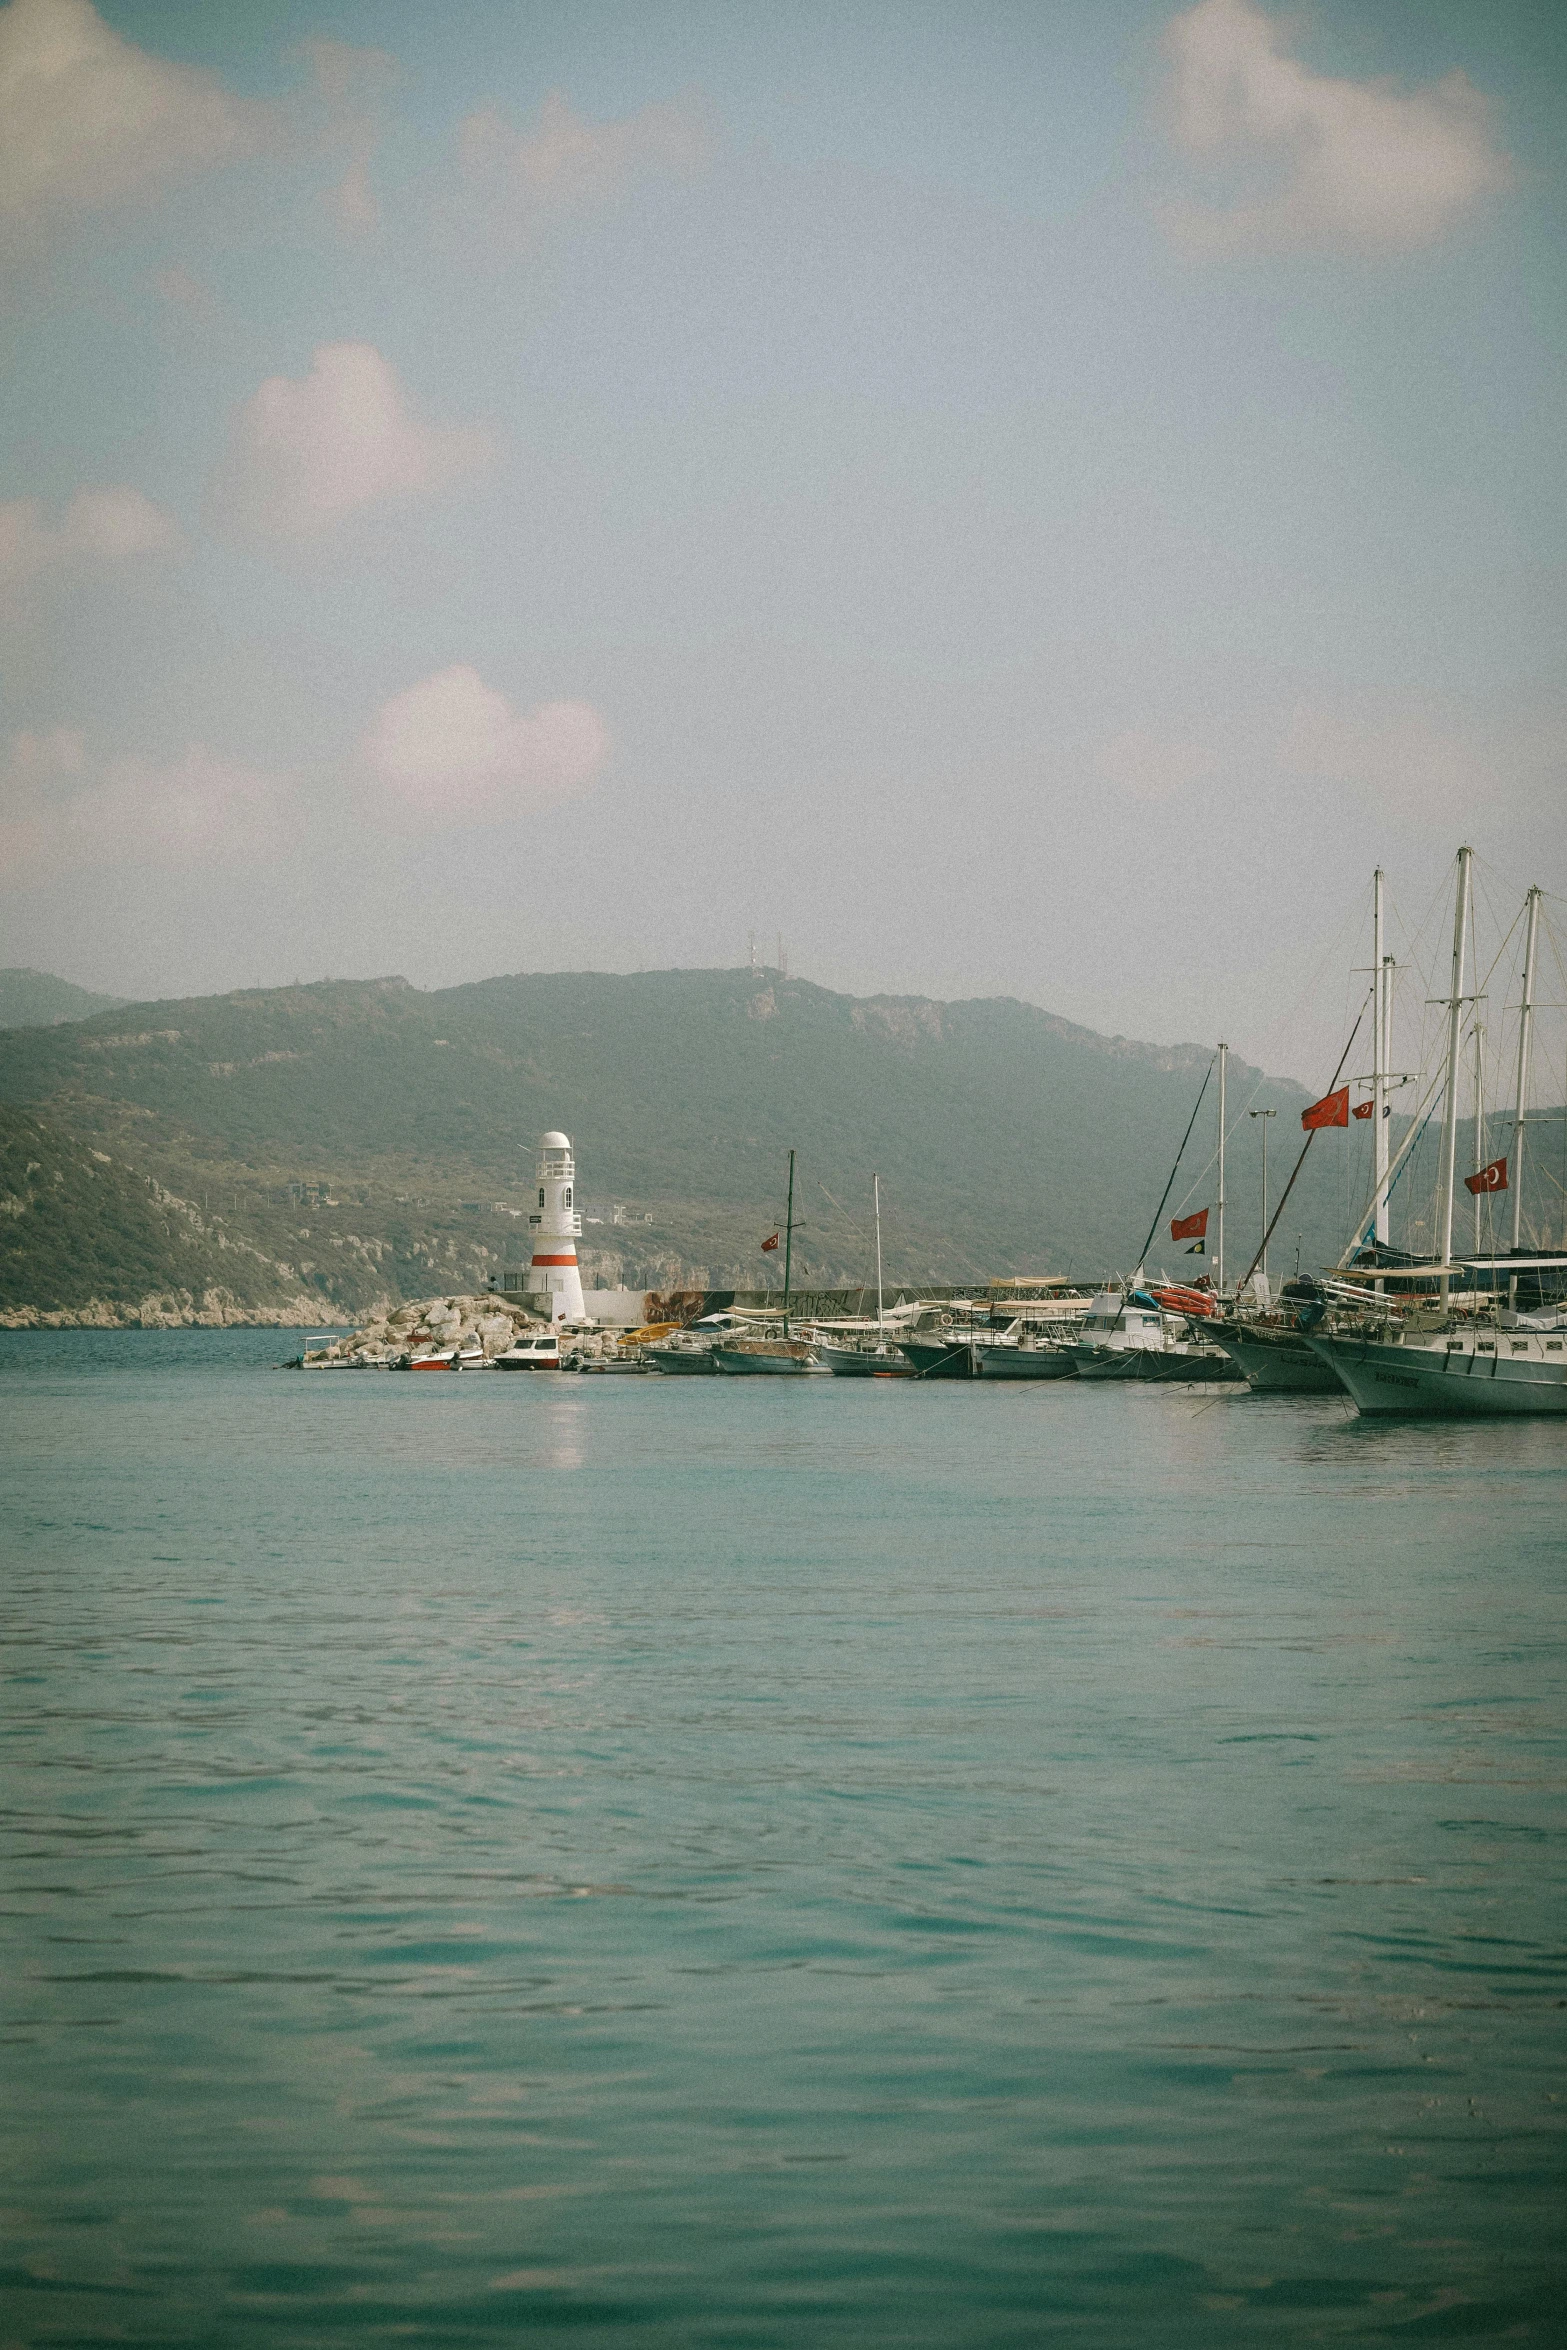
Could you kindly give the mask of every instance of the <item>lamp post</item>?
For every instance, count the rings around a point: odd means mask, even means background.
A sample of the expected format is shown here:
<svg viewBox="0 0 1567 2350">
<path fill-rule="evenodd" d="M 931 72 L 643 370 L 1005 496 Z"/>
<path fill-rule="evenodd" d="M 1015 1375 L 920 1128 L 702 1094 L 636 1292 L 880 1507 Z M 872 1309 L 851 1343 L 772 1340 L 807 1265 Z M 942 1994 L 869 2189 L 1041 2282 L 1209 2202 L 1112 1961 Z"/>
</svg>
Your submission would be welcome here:
<svg viewBox="0 0 1567 2350">
<path fill-rule="evenodd" d="M 1265 1237 L 1268 1231 L 1268 1184 L 1267 1165 L 1268 1127 L 1265 1122 L 1262 1129 L 1262 1229 Z M 1261 1110 L 1253 1109 L 1247 1113 L 1253 1119 L 1270 1120 L 1278 1114 L 1275 1108 Z M 1263 1279 L 1267 1280 L 1267 1257 L 1266 1238 L 1264 1237 L 1260 1268 Z"/>
</svg>

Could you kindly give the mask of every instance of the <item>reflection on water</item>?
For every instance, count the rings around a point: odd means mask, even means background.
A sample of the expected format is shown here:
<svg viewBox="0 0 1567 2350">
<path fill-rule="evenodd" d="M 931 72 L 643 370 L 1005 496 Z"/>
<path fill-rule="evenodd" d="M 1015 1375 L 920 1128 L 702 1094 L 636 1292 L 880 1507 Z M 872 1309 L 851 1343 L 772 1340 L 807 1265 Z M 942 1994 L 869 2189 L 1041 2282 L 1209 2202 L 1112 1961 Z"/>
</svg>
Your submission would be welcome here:
<svg viewBox="0 0 1567 2350">
<path fill-rule="evenodd" d="M 553 1387 L 546 1399 L 544 1410 L 544 1442 L 539 1465 L 558 1470 L 575 1470 L 583 1467 L 588 1415 L 593 1407 L 592 1397 L 579 1381 L 568 1387 Z"/>
<path fill-rule="evenodd" d="M 1560 2265 L 1563 1778 L 1559 1431 L 1364 1425 L 1327 1403 L 1049 1386 L 288 1378 L 273 1333 L 66 1334 L 0 1340 L 10 1558 L 4 1590 L 8 2235 L 0 2342 L 222 2345 L 636 2339 L 656 2345 L 1078 2345 L 1553 2340 Z"/>
</svg>

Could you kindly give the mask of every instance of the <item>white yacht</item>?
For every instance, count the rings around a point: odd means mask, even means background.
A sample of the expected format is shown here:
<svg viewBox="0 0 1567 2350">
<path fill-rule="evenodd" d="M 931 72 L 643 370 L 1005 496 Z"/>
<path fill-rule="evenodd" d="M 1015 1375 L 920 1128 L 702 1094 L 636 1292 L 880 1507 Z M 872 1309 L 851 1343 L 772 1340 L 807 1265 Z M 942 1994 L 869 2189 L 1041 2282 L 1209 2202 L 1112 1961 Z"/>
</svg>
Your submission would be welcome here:
<svg viewBox="0 0 1567 2350">
<path fill-rule="evenodd" d="M 1362 1413 L 1480 1417 L 1551 1414 L 1567 1416 L 1567 1315 L 1548 1322 L 1544 1316 L 1518 1317 L 1503 1315 L 1500 1326 L 1422 1330 L 1384 1327 L 1364 1333 L 1311 1334 L 1307 1342 L 1330 1367 Z"/>
</svg>

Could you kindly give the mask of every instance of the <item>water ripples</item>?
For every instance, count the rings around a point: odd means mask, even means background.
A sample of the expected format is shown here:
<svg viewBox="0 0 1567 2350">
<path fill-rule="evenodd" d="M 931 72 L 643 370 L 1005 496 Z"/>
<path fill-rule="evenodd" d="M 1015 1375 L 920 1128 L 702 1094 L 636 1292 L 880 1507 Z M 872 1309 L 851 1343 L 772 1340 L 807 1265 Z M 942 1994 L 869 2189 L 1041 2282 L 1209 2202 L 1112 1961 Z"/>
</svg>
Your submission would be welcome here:
<svg viewBox="0 0 1567 2350">
<path fill-rule="evenodd" d="M 1537 1428 L 1362 1430 L 1330 1404 L 1197 1407 L 1174 1392 L 816 1386 L 290 1380 L 269 1333 L 65 1334 L 0 1341 L 11 1562 L 3 1603 L 7 2236 L 0 2339 L 39 2344 L 284 2345 L 641 2339 L 650 2345 L 1194 2345 L 1553 2339 L 1561 2266 L 1564 1720 L 1559 1436 Z"/>
</svg>

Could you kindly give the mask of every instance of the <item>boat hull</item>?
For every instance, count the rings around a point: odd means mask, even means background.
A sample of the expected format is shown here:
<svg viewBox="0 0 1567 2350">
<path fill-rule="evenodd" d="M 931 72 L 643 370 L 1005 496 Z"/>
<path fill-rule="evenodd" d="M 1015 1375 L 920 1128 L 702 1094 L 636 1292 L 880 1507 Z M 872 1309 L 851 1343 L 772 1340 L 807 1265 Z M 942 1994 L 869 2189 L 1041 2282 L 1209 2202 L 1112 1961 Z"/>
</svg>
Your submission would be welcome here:
<svg viewBox="0 0 1567 2350">
<path fill-rule="evenodd" d="M 899 1345 L 918 1376 L 927 1379 L 971 1380 L 980 1376 L 976 1351 L 967 1340 L 932 1341 L 905 1339 Z"/>
<path fill-rule="evenodd" d="M 796 1377 L 809 1375 L 816 1367 L 808 1354 L 755 1352 L 717 1347 L 713 1350 L 717 1373 L 724 1376 L 745 1376 Z"/>
<path fill-rule="evenodd" d="M 1314 1352 L 1307 1338 L 1299 1332 L 1266 1332 L 1214 1329 L 1206 1333 L 1229 1357 L 1255 1393 L 1342 1393 L 1342 1384 L 1335 1369 Z"/>
<path fill-rule="evenodd" d="M 665 1376 L 712 1376 L 718 1371 L 713 1350 L 708 1348 L 664 1351 L 650 1347 L 644 1358 L 649 1367 Z"/>
<path fill-rule="evenodd" d="M 1452 1353 L 1351 1337 L 1313 1335 L 1310 1345 L 1331 1367 L 1361 1413 L 1371 1416 L 1502 1417 L 1567 1416 L 1567 1360 L 1558 1366 L 1538 1357 L 1519 1359 L 1470 1351 Z"/>
<path fill-rule="evenodd" d="M 1217 1350 L 1187 1350 L 1132 1347 L 1116 1349 L 1083 1346 L 1072 1350 L 1079 1378 L 1164 1383 L 1238 1383 L 1243 1375 L 1229 1356 Z"/>
<path fill-rule="evenodd" d="M 842 1348 L 820 1343 L 817 1349 L 820 1359 L 834 1376 L 866 1378 L 906 1378 L 914 1376 L 913 1367 L 900 1351 L 889 1349 L 881 1353 L 868 1349 Z"/>
<path fill-rule="evenodd" d="M 979 1362 L 979 1376 L 986 1380 L 1052 1380 L 1075 1376 L 1079 1366 L 1068 1348 L 1052 1346 L 1016 1347 L 997 1346 L 989 1347 L 980 1346 L 975 1349 Z"/>
</svg>

